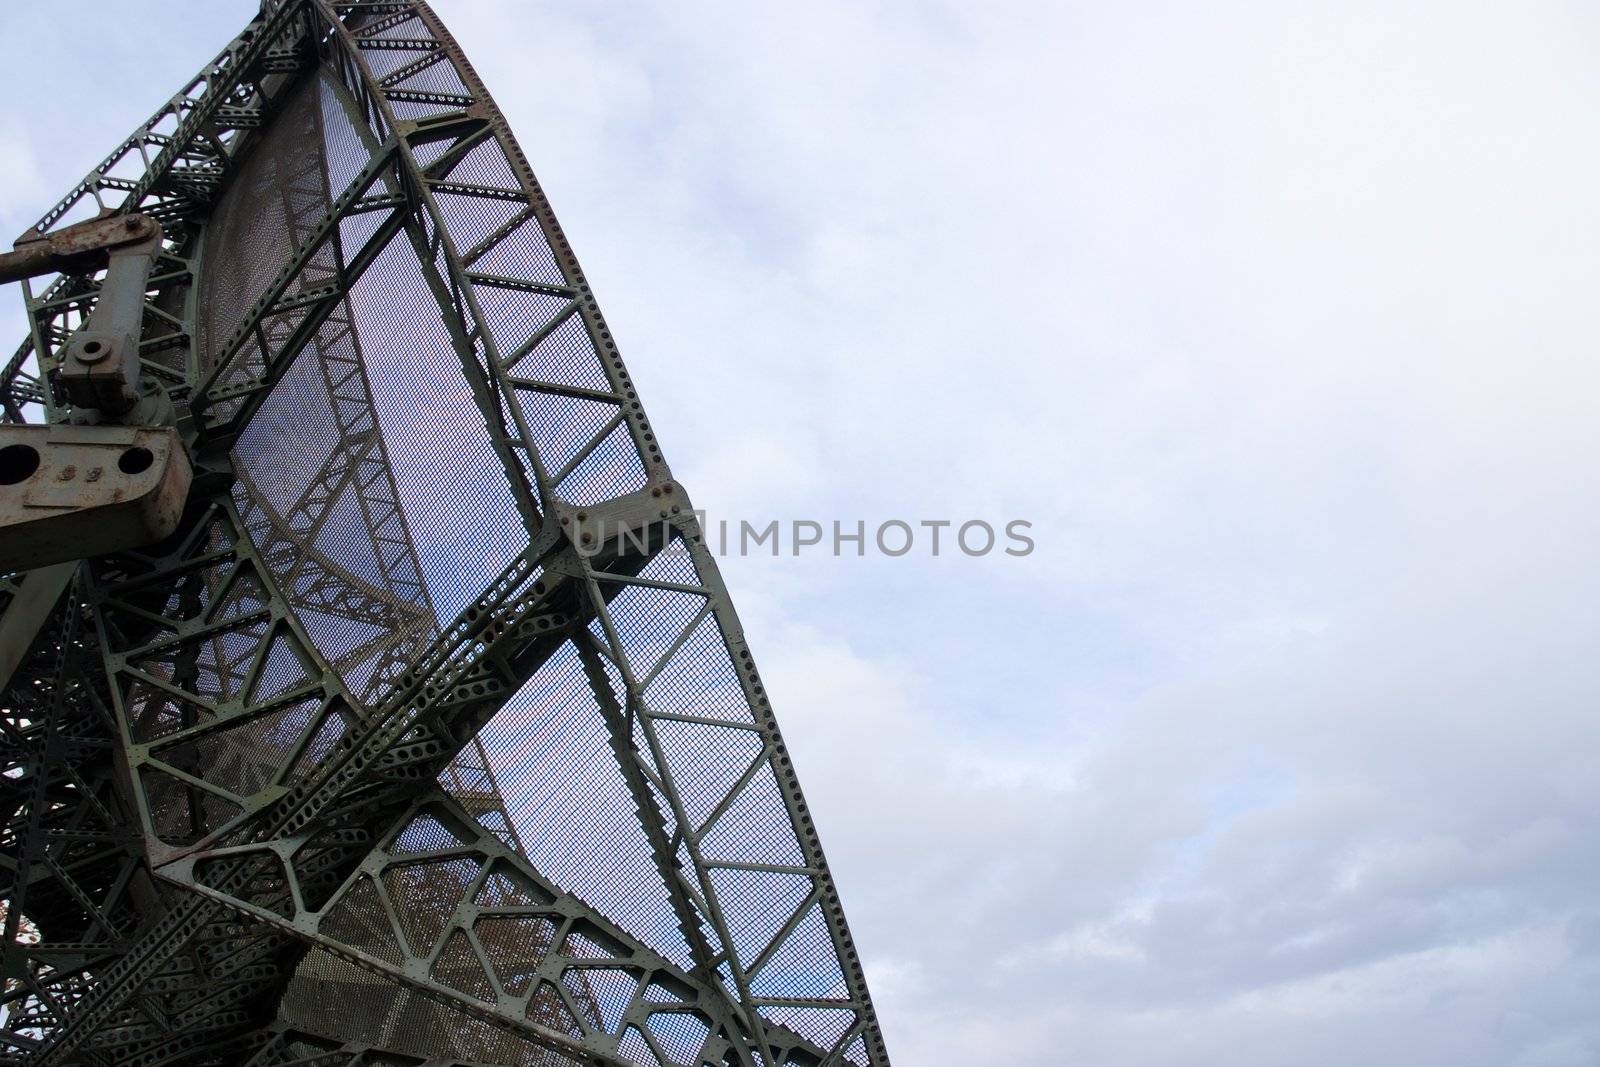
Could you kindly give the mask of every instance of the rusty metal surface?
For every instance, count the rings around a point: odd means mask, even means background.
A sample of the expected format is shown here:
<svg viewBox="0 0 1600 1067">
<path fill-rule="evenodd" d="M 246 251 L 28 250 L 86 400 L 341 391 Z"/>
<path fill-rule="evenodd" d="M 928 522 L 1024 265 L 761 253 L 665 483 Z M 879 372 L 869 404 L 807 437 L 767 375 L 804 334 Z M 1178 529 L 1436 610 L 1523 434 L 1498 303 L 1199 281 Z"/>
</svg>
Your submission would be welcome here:
<svg viewBox="0 0 1600 1067">
<path fill-rule="evenodd" d="M 30 232 L 17 242 L 13 252 L 0 254 L 0 284 L 50 273 L 81 273 L 104 267 L 110 251 L 121 246 L 159 240 L 161 232 L 160 223 L 146 215 L 132 214 L 105 217 L 44 234 Z"/>
<path fill-rule="evenodd" d="M 50 426 L 0 426 L 0 571 L 27 570 L 48 564 L 142 547 L 171 534 L 177 523 L 191 484 L 191 467 L 175 429 L 57 424 Z"/>
</svg>

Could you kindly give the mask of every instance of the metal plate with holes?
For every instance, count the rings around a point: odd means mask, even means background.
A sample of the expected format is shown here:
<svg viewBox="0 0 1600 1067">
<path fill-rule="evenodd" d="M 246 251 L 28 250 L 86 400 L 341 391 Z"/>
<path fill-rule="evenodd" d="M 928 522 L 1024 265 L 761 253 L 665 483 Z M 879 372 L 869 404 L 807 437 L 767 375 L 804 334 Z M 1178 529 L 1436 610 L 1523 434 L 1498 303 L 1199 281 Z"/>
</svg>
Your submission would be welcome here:
<svg viewBox="0 0 1600 1067">
<path fill-rule="evenodd" d="M 166 429 L 61 425 L 47 426 L 0 426 L 0 570 L 21 570 L 157 541 L 175 529 L 189 489 L 192 471 L 175 431 Z"/>
</svg>

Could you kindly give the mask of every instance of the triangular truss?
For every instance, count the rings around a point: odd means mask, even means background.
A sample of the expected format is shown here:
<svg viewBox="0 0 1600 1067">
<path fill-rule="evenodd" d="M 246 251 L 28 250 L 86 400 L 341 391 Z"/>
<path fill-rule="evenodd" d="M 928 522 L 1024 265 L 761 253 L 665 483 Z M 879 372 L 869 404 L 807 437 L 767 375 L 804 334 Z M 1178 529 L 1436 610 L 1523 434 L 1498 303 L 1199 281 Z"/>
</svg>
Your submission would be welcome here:
<svg viewBox="0 0 1600 1067">
<path fill-rule="evenodd" d="M 41 233 L 105 212 L 145 212 L 166 232 L 146 296 L 140 362 L 172 399 L 198 474 L 179 530 L 163 543 L 78 566 L 57 602 L 45 571 L 0 579 L 0 609 L 40 616 L 0 705 L 6 906 L 0 1064 L 401 1064 L 874 1065 L 888 1063 L 858 959 L 820 845 L 736 616 L 682 486 L 672 476 L 581 271 L 504 120 L 454 42 L 424 3 L 270 0 L 241 35 L 38 224 Z M 58 409 L 54 376 L 62 346 L 95 305 L 100 279 L 89 273 L 28 288 L 31 333 L 0 373 L 5 422 L 41 421 Z"/>
</svg>

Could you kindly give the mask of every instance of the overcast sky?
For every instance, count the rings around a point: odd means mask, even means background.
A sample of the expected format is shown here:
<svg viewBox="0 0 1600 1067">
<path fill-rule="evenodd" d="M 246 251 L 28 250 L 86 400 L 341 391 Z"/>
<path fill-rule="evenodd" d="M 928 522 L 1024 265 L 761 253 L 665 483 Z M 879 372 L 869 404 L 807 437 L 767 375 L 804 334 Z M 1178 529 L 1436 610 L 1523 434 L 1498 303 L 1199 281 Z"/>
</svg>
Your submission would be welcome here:
<svg viewBox="0 0 1600 1067">
<path fill-rule="evenodd" d="M 507 113 L 594 285 L 674 469 L 702 507 L 749 520 L 1030 519 L 1038 548 L 1029 557 L 750 558 L 724 564 L 831 859 L 897 1064 L 1556 1066 L 1600 1063 L 1600 726 L 1597 390 L 1600 386 L 1600 12 L 1589 4 L 1361 3 L 581 3 L 439 0 L 438 7 Z M 245 23 L 251 5 L 95 3 L 91 19 L 13 3 L 1 11 L 0 224 L 19 232 Z M 0 324 L 21 329 L 14 295 Z"/>
</svg>

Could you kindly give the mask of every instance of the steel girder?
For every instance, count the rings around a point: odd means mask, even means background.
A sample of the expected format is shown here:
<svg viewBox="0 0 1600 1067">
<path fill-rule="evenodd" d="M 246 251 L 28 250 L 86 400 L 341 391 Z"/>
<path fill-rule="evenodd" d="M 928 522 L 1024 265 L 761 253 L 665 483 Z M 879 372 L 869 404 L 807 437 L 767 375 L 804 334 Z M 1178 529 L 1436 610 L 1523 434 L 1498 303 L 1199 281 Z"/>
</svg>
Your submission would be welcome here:
<svg viewBox="0 0 1600 1067">
<path fill-rule="evenodd" d="M 579 266 L 506 123 L 454 42 L 424 3 L 275 0 L 228 48 L 39 223 L 40 232 L 75 220 L 82 205 L 156 215 L 168 234 L 147 294 L 141 362 L 174 403 L 200 473 L 178 533 L 148 550 L 87 561 L 30 644 L 0 707 L 9 816 L 0 874 L 7 906 L 1 1063 L 320 1063 L 887 1064 L 887 1057 L 837 893 L 737 618 L 683 488 L 673 477 Z M 415 479 L 415 441 L 430 416 L 495 471 L 484 508 L 501 526 L 468 568 L 430 531 L 441 495 Z M 60 347 L 94 307 L 97 278 L 63 275 L 29 297 L 30 336 L 0 373 L 0 405 L 8 422 L 57 413 L 50 380 Z M 575 865 L 590 846 L 563 837 L 590 816 L 601 762 L 639 844 L 624 878 L 585 876 Z M 508 809 L 500 783 L 537 765 L 556 808 L 538 817 Z M 421 293 L 439 322 L 401 337 L 374 301 Z M 500 718 L 532 707 L 562 729 L 538 751 Z M 420 392 L 403 397 L 387 350 L 447 357 L 415 372 Z M 242 249 L 229 228 L 266 216 L 264 244 Z"/>
</svg>

